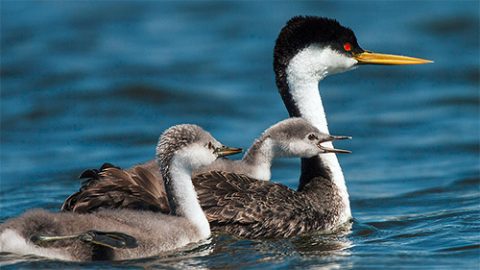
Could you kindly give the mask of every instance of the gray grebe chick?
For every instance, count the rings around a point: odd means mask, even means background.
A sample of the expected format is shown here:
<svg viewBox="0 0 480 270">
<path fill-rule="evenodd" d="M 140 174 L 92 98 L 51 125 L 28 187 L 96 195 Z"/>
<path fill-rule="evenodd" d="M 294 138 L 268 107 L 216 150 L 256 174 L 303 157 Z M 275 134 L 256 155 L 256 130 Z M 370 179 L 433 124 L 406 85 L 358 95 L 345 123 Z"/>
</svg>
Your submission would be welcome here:
<svg viewBox="0 0 480 270">
<path fill-rule="evenodd" d="M 218 159 L 213 163 L 198 170 L 193 174 L 204 173 L 210 171 L 218 171 L 241 174 L 260 180 L 270 181 L 272 161 L 278 157 L 292 157 L 309 158 L 320 154 L 329 153 L 350 153 L 350 151 L 332 148 L 322 145 L 322 143 L 329 142 L 336 140 L 350 139 L 352 137 L 342 136 L 335 136 L 323 133 L 302 118 L 290 118 L 279 122 L 266 129 L 259 138 L 257 138 L 241 160 Z"/>
<path fill-rule="evenodd" d="M 192 171 L 202 166 L 208 165 L 220 157 L 241 152 L 241 149 L 225 147 L 200 127 L 195 125 L 179 125 L 167 129 L 162 135 L 158 143 L 156 156 L 165 185 L 172 215 L 151 212 L 122 209 L 100 211 L 88 214 L 65 213 L 53 213 L 42 210 L 32 210 L 17 218 L 13 218 L 0 225 L 0 252 L 7 252 L 25 255 L 29 254 L 64 260 L 82 261 L 97 260 L 120 260 L 145 257 L 176 249 L 185 245 L 205 239 L 210 236 L 210 227 L 207 219 L 200 206 L 191 178 Z"/>
</svg>

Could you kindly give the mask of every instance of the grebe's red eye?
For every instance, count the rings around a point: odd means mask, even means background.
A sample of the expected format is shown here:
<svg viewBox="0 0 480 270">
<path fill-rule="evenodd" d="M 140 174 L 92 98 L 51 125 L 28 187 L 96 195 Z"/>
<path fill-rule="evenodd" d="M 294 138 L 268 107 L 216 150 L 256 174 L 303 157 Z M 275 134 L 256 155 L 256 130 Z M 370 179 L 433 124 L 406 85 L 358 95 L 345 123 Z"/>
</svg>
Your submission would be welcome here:
<svg viewBox="0 0 480 270">
<path fill-rule="evenodd" d="M 343 46 L 346 52 L 351 51 L 352 47 L 351 49 L 351 44 L 349 42 L 346 42 L 346 44 L 345 42 Z"/>
</svg>

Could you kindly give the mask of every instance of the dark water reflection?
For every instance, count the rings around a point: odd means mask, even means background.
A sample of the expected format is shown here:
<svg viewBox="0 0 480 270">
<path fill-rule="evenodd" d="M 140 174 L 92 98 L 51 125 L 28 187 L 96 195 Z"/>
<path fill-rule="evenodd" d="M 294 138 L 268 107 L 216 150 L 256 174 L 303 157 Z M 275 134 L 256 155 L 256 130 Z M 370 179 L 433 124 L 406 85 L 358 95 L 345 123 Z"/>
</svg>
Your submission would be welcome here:
<svg viewBox="0 0 480 270">
<path fill-rule="evenodd" d="M 77 176 L 85 168 L 97 167 L 107 161 L 126 167 L 152 158 L 156 141 L 161 131 L 173 124 L 190 122 L 202 125 L 227 144 L 247 147 L 264 128 L 288 116 L 275 89 L 272 68 L 272 47 L 279 29 L 290 17 L 299 14 L 312 14 L 334 17 L 355 31 L 362 47 L 373 51 L 410 55 L 436 60 L 433 65 L 402 67 L 362 67 L 355 71 L 331 77 L 320 84 L 332 133 L 352 135 L 354 140 L 337 145 L 352 150 L 354 154 L 340 157 L 349 188 L 355 221 L 350 233 L 335 235 L 314 235 L 292 239 L 253 241 L 218 235 L 208 242 L 172 255 L 125 262 L 75 264 L 1 254 L 0 264 L 20 260 L 6 268 L 187 268 L 386 268 L 447 268 L 478 269 L 480 261 L 480 170 L 479 21 L 477 1 L 321 2 L 69 2 L 54 1 L 34 2 L 3 1 L 0 8 L 1 82 L 0 221 L 18 215 L 27 209 L 39 207 L 57 210 L 66 196 L 78 188 Z M 274 164 L 273 179 L 293 187 L 297 185 L 299 161 L 282 159 Z"/>
</svg>

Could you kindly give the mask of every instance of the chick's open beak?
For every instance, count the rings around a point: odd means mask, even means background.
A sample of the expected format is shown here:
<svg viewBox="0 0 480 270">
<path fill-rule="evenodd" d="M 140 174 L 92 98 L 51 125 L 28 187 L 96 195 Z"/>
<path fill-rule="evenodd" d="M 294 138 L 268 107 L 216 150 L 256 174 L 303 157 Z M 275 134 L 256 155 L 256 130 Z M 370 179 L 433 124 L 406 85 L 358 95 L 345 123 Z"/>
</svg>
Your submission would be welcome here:
<svg viewBox="0 0 480 270">
<path fill-rule="evenodd" d="M 321 149 L 326 153 L 343 153 L 348 154 L 352 153 L 351 151 L 347 150 L 332 148 L 324 146 L 323 146 L 320 144 L 318 144 L 318 147 Z"/>
<path fill-rule="evenodd" d="M 236 148 L 232 147 L 222 146 L 223 147 L 216 148 L 214 151 L 214 152 L 218 157 L 222 157 L 231 155 L 235 154 L 240 153 L 243 151 L 242 148 Z"/>
<path fill-rule="evenodd" d="M 347 150 L 332 148 L 321 145 L 322 142 L 340 140 L 352 139 L 352 137 L 350 136 L 340 136 L 330 135 L 328 139 L 324 141 L 318 143 L 317 146 L 321 149 L 326 153 L 348 153 L 346 154 L 352 153 L 351 151 Z"/>
</svg>

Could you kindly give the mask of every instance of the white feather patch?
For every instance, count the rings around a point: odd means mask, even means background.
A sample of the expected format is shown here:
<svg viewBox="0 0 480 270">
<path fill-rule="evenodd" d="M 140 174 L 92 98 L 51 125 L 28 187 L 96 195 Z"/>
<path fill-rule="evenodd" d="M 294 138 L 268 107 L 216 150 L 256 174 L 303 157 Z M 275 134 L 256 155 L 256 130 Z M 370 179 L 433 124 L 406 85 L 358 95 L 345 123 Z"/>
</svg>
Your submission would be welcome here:
<svg viewBox="0 0 480 270">
<path fill-rule="evenodd" d="M 53 259 L 66 260 L 73 260 L 73 258 L 68 255 L 61 249 L 43 248 L 35 245 L 29 241 L 24 238 L 15 231 L 11 229 L 7 229 L 0 233 L 0 252 L 4 252 L 13 253 L 21 255 L 35 255 L 49 258 Z"/>
</svg>

